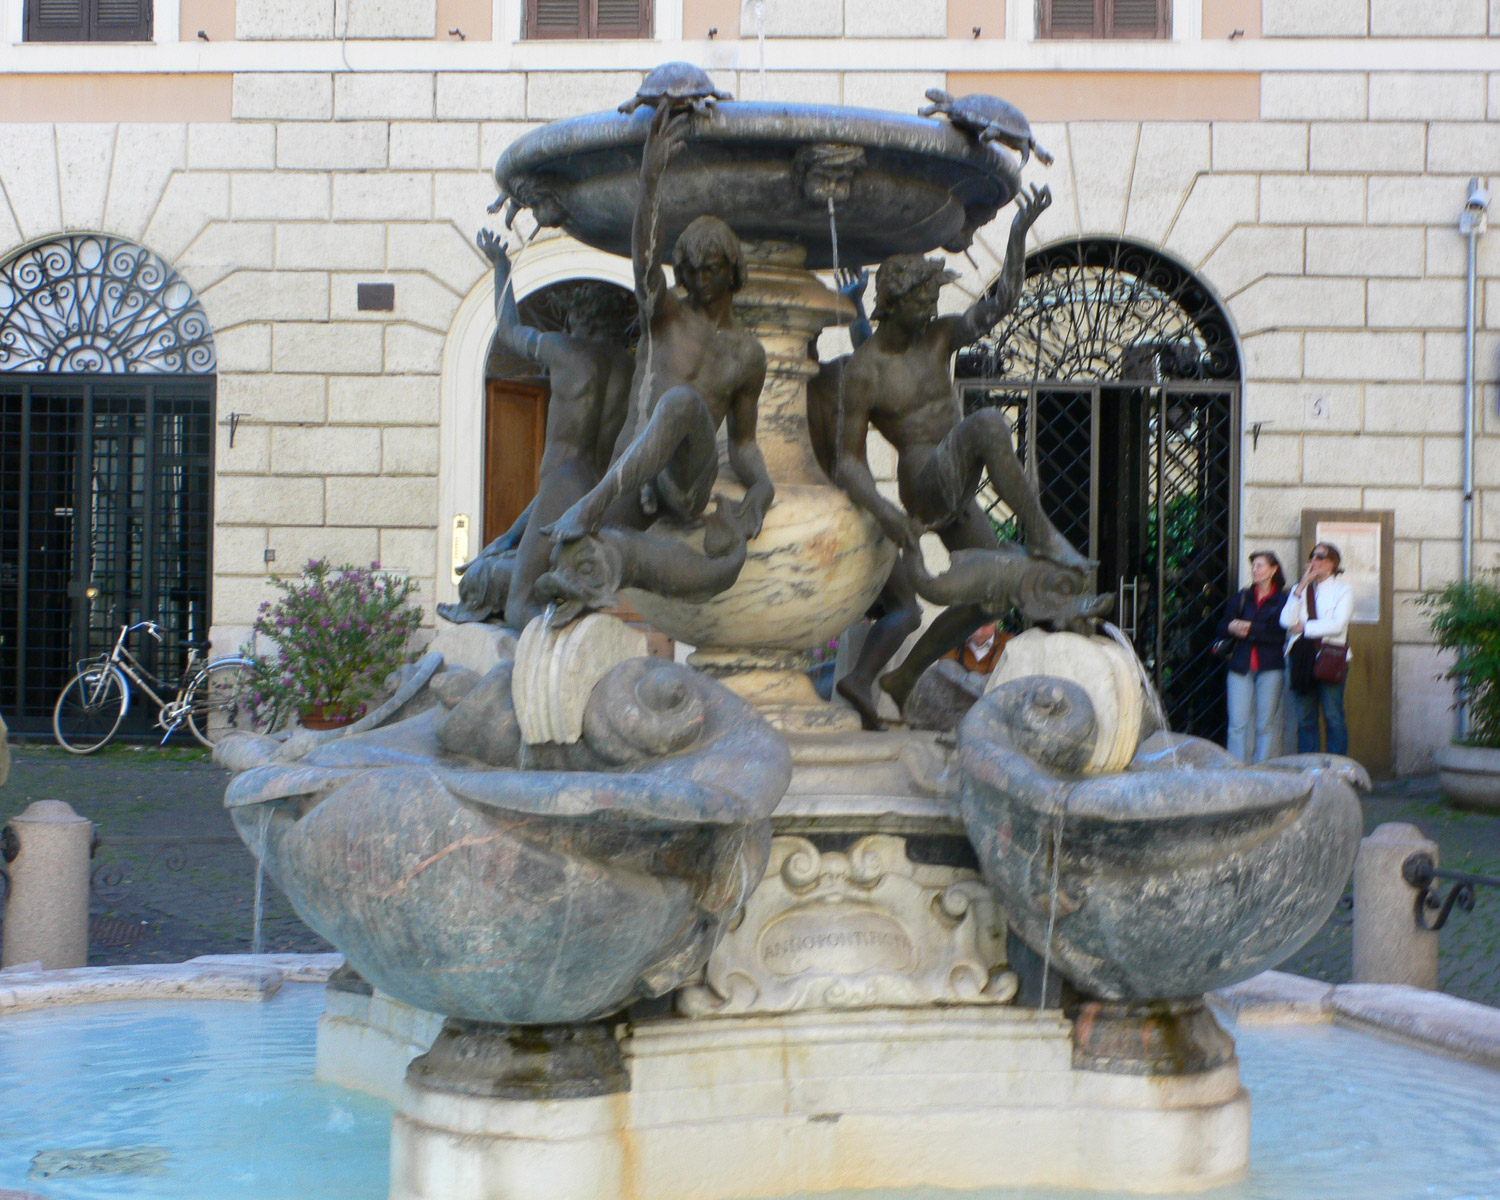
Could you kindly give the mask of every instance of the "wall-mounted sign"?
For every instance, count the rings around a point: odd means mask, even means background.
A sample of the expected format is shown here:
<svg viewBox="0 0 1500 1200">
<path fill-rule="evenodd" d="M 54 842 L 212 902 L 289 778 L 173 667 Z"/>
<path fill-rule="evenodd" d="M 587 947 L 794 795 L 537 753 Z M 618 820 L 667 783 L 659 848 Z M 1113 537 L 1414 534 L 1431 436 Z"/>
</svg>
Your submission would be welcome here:
<svg viewBox="0 0 1500 1200">
<path fill-rule="evenodd" d="M 1381 617 L 1381 526 L 1380 522 L 1320 521 L 1316 525 L 1315 540 L 1330 543 L 1339 550 L 1344 577 L 1352 588 L 1354 600 L 1352 622 L 1360 624 L 1379 624 Z"/>
</svg>

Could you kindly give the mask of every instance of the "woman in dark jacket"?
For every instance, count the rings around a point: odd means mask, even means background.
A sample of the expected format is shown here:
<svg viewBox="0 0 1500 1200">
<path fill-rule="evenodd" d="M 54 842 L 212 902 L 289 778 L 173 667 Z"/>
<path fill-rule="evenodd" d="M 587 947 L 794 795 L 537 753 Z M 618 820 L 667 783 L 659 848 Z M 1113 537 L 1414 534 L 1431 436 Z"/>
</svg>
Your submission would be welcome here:
<svg viewBox="0 0 1500 1200">
<path fill-rule="evenodd" d="M 1283 719 L 1282 704 L 1285 678 L 1283 649 L 1285 634 L 1278 620 L 1287 597 L 1285 576 L 1275 552 L 1260 549 L 1250 556 L 1252 584 L 1229 599 L 1217 636 L 1236 639 L 1227 677 L 1228 729 L 1227 749 L 1246 764 L 1280 756 Z"/>
</svg>

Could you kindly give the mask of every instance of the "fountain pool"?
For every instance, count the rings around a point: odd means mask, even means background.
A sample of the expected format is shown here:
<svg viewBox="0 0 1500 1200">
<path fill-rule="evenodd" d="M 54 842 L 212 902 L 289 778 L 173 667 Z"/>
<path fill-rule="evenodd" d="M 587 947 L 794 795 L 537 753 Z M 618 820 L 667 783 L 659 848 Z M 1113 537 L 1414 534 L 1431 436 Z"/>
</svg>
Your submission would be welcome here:
<svg viewBox="0 0 1500 1200">
<path fill-rule="evenodd" d="M 0 1190 L 11 1188 L 56 1200 L 249 1200 L 382 1200 L 386 1193 L 389 1105 L 313 1079 L 314 1036 L 325 993 L 321 985 L 289 984 L 266 1003 L 187 1001 L 128 1002 L 67 1007 L 7 1016 L 0 1024 L 0 1087 L 6 1115 L 0 1122 Z M 1303 1200 L 1318 1198 L 1481 1200 L 1493 1196 L 1500 1173 L 1500 1093 L 1495 1072 L 1329 1025 L 1245 1026 L 1234 1029 L 1243 1079 L 1254 1098 L 1250 1176 L 1240 1183 L 1202 1194 L 1212 1200 Z M 820 1200 L 1108 1200 L 1127 1193 L 1027 1189 L 961 1193 L 914 1190 L 819 1194 Z M 81 1152 L 118 1151 L 111 1160 Z"/>
<path fill-rule="evenodd" d="M 325 1002 L 322 985 L 289 983 L 267 1002 L 217 1001 L 155 1001 L 81 1005 L 8 1015 L 0 1023 L 0 1088 L 6 1115 L 0 1123 L 0 1187 L 59 1200 L 272 1200 L 374 1200 L 385 1195 L 390 1107 L 376 1100 L 313 1079 L 315 1026 Z M 107 1160 L 80 1152 L 121 1151 Z"/>
</svg>

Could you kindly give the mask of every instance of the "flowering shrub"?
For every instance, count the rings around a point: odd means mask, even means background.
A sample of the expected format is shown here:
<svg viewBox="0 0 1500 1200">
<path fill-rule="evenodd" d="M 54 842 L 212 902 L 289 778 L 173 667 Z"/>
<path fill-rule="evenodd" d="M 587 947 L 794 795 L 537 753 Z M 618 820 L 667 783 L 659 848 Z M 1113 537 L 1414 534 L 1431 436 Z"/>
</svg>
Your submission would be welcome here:
<svg viewBox="0 0 1500 1200">
<path fill-rule="evenodd" d="M 1500 572 L 1481 572 L 1468 582 L 1456 580 L 1439 589 L 1425 591 L 1417 601 L 1425 609 L 1437 648 L 1457 652 L 1454 662 L 1445 675 L 1459 684 L 1468 705 L 1470 730 L 1464 744 L 1500 749 Z"/>
<path fill-rule="evenodd" d="M 279 600 L 262 604 L 253 627 L 254 634 L 275 643 L 279 655 L 256 654 L 250 646 L 244 651 L 254 664 L 247 701 L 257 721 L 274 730 L 293 712 L 321 704 L 326 711 L 352 712 L 373 696 L 388 674 L 411 659 L 405 648 L 420 621 L 419 609 L 407 602 L 418 583 L 381 574 L 376 562 L 368 570 L 350 565 L 334 567 L 326 560 L 311 560 L 299 578 L 276 577 L 272 582 L 283 594 Z"/>
</svg>

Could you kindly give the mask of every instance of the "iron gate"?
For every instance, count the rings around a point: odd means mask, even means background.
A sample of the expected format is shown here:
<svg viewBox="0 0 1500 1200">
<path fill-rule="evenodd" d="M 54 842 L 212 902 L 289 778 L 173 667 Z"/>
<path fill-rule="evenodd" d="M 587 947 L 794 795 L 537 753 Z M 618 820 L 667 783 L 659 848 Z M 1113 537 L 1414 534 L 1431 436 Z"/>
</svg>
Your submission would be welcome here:
<svg viewBox="0 0 1500 1200">
<path fill-rule="evenodd" d="M 1226 729 L 1223 667 L 1207 653 L 1226 600 L 1236 586 L 1238 537 L 1239 361 L 1227 317 L 1191 273 L 1150 249 L 1127 243 L 1093 239 L 1048 248 L 1028 258 L 1026 286 L 1011 317 L 996 333 L 960 355 L 957 372 L 966 410 L 999 406 L 1010 420 L 1020 456 L 1037 484 L 1043 506 L 1071 543 L 1099 561 L 1098 586 L 1116 593 L 1115 621 L 1132 640 L 1159 688 L 1174 729 L 1222 742 Z M 1000 535 L 1015 537 L 1014 520 L 989 489 L 981 496 Z"/>
<path fill-rule="evenodd" d="M 152 671 L 175 676 L 185 657 L 183 642 L 208 637 L 211 560 L 214 377 L 210 376 L 161 377 L 0 374 L 0 709 L 18 733 L 49 729 L 52 705 L 78 659 L 107 650 L 120 624 L 151 618 L 160 623 L 164 640 L 160 647 L 147 638 L 131 647 Z M 134 704 L 126 728 L 145 729 L 155 715 Z"/>
</svg>

